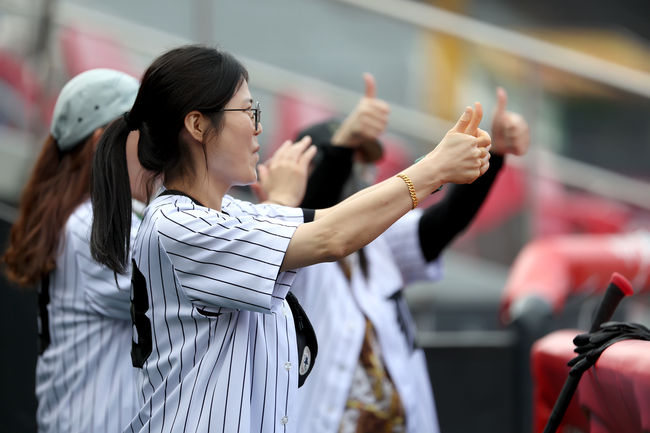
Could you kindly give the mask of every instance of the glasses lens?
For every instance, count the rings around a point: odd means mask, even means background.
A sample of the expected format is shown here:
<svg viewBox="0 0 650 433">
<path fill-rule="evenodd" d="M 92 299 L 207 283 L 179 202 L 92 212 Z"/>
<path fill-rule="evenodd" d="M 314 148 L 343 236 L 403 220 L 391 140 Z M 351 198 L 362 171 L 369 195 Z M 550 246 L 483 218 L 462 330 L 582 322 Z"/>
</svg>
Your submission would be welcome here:
<svg viewBox="0 0 650 433">
<path fill-rule="evenodd" d="M 254 113 L 255 127 L 257 131 L 259 128 L 260 121 L 261 115 L 260 103 L 258 102 L 257 101 L 256 107 Z"/>
</svg>

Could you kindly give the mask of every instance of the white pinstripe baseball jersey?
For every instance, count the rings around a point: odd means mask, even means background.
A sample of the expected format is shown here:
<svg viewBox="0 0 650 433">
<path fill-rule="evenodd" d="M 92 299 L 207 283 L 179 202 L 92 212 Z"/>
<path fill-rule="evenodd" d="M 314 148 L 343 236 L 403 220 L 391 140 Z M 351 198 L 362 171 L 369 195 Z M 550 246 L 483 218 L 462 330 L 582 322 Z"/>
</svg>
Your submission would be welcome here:
<svg viewBox="0 0 650 433">
<path fill-rule="evenodd" d="M 118 432 L 127 425 L 139 408 L 135 384 L 136 370 L 132 367 L 129 352 L 132 330 L 130 315 L 130 276 L 115 275 L 108 268 L 101 266 L 91 258 L 89 244 L 92 209 L 90 201 L 86 201 L 73 212 L 66 223 L 55 270 L 49 275 L 49 302 L 47 306 L 47 317 L 40 317 L 42 324 L 50 324 L 40 332 L 50 342 L 38 359 L 36 372 L 37 420 L 39 432 Z M 132 225 L 132 235 L 136 232 L 139 221 L 134 215 Z"/>
<path fill-rule="evenodd" d="M 365 329 L 365 317 L 370 320 L 376 333 L 384 363 L 397 389 L 406 413 L 408 433 L 438 433 L 438 423 L 427 369 L 423 351 L 412 346 L 415 328 L 403 299 L 396 296 L 406 284 L 419 280 L 437 280 L 440 276 L 439 262 L 427 263 L 419 247 L 418 222 L 422 211 L 416 210 L 404 216 L 364 249 L 368 265 L 368 277 L 364 278 L 357 255 L 351 256 L 352 279 L 348 280 L 337 263 L 324 263 L 302 268 L 291 289 L 307 313 L 316 332 L 319 346 L 319 359 L 304 386 L 299 389 L 297 401 L 298 431 L 313 433 L 338 433 L 355 370 L 358 365 Z"/>
<path fill-rule="evenodd" d="M 298 224 L 304 222 L 301 209 L 254 205 L 225 196 L 221 212 L 204 207 L 183 195 L 174 195 L 169 191 L 154 200 L 148 207 L 134 245 L 134 276 L 133 293 L 136 329 L 135 362 L 141 364 L 139 387 L 142 409 L 125 431 L 180 432 L 294 432 L 293 410 L 295 395 L 298 388 L 298 368 L 295 330 L 292 315 L 285 298 L 296 273 L 292 271 L 279 273 L 279 269 L 290 240 Z"/>
</svg>

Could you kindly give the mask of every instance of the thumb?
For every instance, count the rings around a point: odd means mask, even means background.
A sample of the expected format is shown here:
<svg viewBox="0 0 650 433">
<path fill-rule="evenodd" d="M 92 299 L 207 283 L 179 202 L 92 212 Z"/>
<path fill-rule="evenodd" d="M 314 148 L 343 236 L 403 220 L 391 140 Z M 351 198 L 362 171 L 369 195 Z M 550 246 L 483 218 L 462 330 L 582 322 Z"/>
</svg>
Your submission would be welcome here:
<svg viewBox="0 0 650 433">
<path fill-rule="evenodd" d="M 504 113 L 506 110 L 507 103 L 508 99 L 507 93 L 504 88 L 498 86 L 496 90 L 497 100 L 497 104 L 496 108 L 495 117 L 500 115 Z"/>
<path fill-rule="evenodd" d="M 465 133 L 470 135 L 477 136 L 478 132 L 478 127 L 481 121 L 483 113 L 482 106 L 479 102 L 475 102 L 471 120 L 470 120 L 469 124 L 466 129 Z"/>
<path fill-rule="evenodd" d="M 376 96 L 376 84 L 375 79 L 373 75 L 369 73 L 365 73 L 364 72 L 363 77 L 365 84 L 365 97 L 368 98 L 375 98 Z"/>
<path fill-rule="evenodd" d="M 471 107 L 467 106 L 462 114 L 456 123 L 449 132 L 456 132 L 463 133 L 465 132 L 470 121 L 472 117 L 473 111 Z"/>
</svg>

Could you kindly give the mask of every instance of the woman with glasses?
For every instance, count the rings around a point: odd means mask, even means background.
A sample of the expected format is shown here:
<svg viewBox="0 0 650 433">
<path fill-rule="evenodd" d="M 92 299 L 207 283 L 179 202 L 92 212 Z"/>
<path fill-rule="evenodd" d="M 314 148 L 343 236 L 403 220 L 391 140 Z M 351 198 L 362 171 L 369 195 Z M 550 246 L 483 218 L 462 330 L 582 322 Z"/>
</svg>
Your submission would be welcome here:
<svg viewBox="0 0 650 433">
<path fill-rule="evenodd" d="M 138 385 L 142 408 L 125 431 L 206 431 L 247 432 L 296 431 L 294 406 L 297 389 L 311 369 L 316 349 L 305 314 L 289 292 L 298 268 L 343 257 L 371 241 L 444 182 L 471 182 L 488 169 L 489 135 L 481 134 L 477 137 L 463 133 L 472 124 L 478 124 L 480 117 L 470 108 L 432 153 L 397 176 L 366 190 L 331 209 L 312 211 L 272 205 L 256 205 L 234 199 L 227 194 L 231 186 L 254 183 L 258 158 L 259 112 L 250 95 L 247 70 L 234 58 L 221 50 L 200 46 L 185 46 L 169 51 L 155 60 L 145 73 L 137 97 L 129 113 L 109 126 L 99 144 L 95 158 L 92 191 L 93 211 L 92 249 L 94 258 L 121 273 L 128 268 L 130 201 L 123 144 L 129 131 L 140 130 L 138 157 L 144 167 L 163 176 L 164 189 L 148 206 L 133 246 L 132 276 L 133 364 L 140 369 Z M 306 140 L 291 146 L 292 154 L 306 170 L 314 151 Z"/>
</svg>

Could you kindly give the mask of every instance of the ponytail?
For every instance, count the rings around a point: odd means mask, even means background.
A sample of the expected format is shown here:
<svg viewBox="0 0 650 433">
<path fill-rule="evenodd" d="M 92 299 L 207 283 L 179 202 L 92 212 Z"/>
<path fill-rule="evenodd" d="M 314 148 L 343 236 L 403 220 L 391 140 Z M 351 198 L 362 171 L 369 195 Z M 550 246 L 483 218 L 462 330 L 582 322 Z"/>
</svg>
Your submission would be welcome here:
<svg viewBox="0 0 650 433">
<path fill-rule="evenodd" d="M 126 273 L 130 247 L 131 219 L 132 212 L 131 193 L 126 157 L 126 142 L 130 129 L 125 118 L 120 117 L 109 125 L 104 132 L 100 140 L 94 157 L 91 178 L 91 197 L 93 212 L 93 217 L 90 246 L 93 259 L 119 273 Z"/>
</svg>

